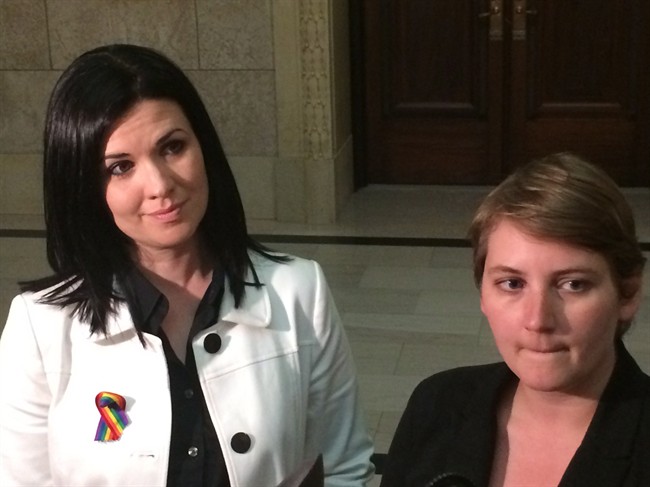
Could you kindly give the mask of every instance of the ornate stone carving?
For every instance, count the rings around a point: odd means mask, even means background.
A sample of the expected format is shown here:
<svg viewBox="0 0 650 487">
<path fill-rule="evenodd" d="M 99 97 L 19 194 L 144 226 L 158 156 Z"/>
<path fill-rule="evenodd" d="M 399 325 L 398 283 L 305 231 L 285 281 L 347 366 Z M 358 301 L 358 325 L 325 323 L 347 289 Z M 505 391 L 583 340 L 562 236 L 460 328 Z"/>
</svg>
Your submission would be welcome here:
<svg viewBox="0 0 650 487">
<path fill-rule="evenodd" d="M 301 63 L 301 73 L 303 109 L 303 133 L 306 156 L 311 159 L 318 159 L 331 158 L 333 154 L 332 141 L 331 72 L 330 57 L 329 0 L 300 0 L 299 7 L 300 27 Z"/>
</svg>

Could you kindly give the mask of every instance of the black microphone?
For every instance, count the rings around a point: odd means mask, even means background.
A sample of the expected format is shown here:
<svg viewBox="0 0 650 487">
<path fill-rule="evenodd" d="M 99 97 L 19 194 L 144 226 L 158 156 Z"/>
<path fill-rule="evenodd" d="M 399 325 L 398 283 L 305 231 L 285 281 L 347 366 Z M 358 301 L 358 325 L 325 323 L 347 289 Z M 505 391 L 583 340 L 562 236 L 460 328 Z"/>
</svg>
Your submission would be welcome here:
<svg viewBox="0 0 650 487">
<path fill-rule="evenodd" d="M 426 487 L 475 487 L 474 483 L 470 480 L 462 475 L 449 472 L 451 473 L 444 473 L 436 477 L 428 483 L 427 482 Z"/>
</svg>

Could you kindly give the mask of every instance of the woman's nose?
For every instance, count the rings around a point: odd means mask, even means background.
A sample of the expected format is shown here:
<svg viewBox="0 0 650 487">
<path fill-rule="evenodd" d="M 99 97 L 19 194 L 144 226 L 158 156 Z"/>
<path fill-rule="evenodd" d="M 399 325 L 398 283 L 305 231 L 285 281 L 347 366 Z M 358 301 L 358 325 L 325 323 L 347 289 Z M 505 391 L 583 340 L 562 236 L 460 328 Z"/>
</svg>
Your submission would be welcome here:
<svg viewBox="0 0 650 487">
<path fill-rule="evenodd" d="M 154 199 L 164 197 L 168 195 L 173 190 L 174 184 L 173 174 L 163 161 L 158 161 L 153 159 L 147 162 L 144 176 L 144 184 L 147 197 Z"/>
<path fill-rule="evenodd" d="M 525 319 L 525 327 L 531 331 L 548 331 L 555 328 L 555 313 L 557 305 L 557 300 L 552 291 L 546 290 L 536 290 L 531 292 L 526 296 Z"/>
</svg>

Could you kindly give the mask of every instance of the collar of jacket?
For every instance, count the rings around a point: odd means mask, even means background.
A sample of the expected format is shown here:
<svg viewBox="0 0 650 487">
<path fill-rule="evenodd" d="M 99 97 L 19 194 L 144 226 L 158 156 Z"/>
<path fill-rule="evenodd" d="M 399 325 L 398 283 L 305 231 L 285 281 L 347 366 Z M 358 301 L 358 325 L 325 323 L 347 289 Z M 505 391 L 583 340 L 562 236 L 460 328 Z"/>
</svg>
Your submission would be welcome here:
<svg viewBox="0 0 650 487">
<path fill-rule="evenodd" d="M 261 286 L 257 287 L 252 285 L 246 287 L 245 293 L 239 307 L 235 307 L 234 298 L 230 290 L 229 282 L 226 277 L 224 284 L 224 294 L 221 305 L 219 321 L 224 321 L 252 327 L 263 328 L 270 326 L 272 317 L 269 293 L 262 276 L 257 274 Z M 92 338 L 99 342 L 109 338 L 122 337 L 126 338 L 135 333 L 135 326 L 125 302 L 121 302 L 117 306 L 116 312 L 108 321 L 106 335 L 100 334 L 94 334 Z M 246 276 L 246 282 L 254 282 L 253 272 L 249 269 Z"/>
<path fill-rule="evenodd" d="M 581 445 L 570 462 L 558 487 L 585 486 L 602 487 L 619 486 L 625 477 L 638 440 L 643 408 L 648 398 L 650 382 L 621 342 L 617 342 L 617 361 L 607 386 L 600 400 L 598 407 Z M 492 464 L 496 431 L 495 413 L 502 388 L 510 381 L 517 379 L 504 363 L 495 364 L 495 372 L 486 377 L 464 409 L 457 412 L 463 419 L 454 443 L 449 448 L 447 471 L 465 475 L 477 485 L 487 485 Z"/>
<path fill-rule="evenodd" d="M 491 471 L 496 435 L 496 410 L 502 391 L 511 381 L 516 380 L 515 376 L 505 363 L 502 362 L 485 366 L 492 368 L 492 372 L 486 375 L 464 407 L 454 412 L 459 418 L 460 427 L 449 449 L 446 468 L 445 472 L 451 472 L 465 476 L 475 485 L 480 486 L 488 485 Z"/>
<path fill-rule="evenodd" d="M 650 381 L 626 349 L 621 340 L 617 344 L 617 361 L 610 379 L 602 395 L 591 423 L 581 444 L 569 465 L 558 487 L 587 485 L 597 487 L 628 485 L 648 485 L 635 479 L 630 467 L 635 460 L 641 466 L 647 459 L 647 420 L 648 402 L 650 398 Z"/>
<path fill-rule="evenodd" d="M 243 325 L 264 328 L 270 326 L 272 315 L 269 293 L 267 287 L 258 274 L 260 280 L 261 286 L 255 286 L 251 285 L 246 287 L 245 293 L 239 307 L 235 308 L 234 298 L 231 291 L 228 279 L 225 280 L 224 287 L 224 297 L 223 295 L 220 311 L 220 321 L 225 321 Z M 246 282 L 254 282 L 254 278 L 250 269 L 247 273 Z"/>
</svg>

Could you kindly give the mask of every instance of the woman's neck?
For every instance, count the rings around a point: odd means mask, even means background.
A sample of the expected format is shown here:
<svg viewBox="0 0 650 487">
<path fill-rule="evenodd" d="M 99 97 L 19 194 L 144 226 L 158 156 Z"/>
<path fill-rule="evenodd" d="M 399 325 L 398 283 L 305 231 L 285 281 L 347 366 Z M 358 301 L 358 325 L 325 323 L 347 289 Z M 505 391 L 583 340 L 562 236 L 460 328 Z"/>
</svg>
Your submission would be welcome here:
<svg viewBox="0 0 650 487">
<path fill-rule="evenodd" d="M 157 285 L 161 283 L 185 289 L 197 280 L 203 282 L 212 272 L 214 263 L 201 244 L 197 241 L 182 248 L 166 249 L 147 249 L 139 248 L 135 257 L 136 264 L 147 278 Z"/>
<path fill-rule="evenodd" d="M 510 416 L 510 420 L 549 429 L 556 427 L 560 430 L 567 428 L 586 429 L 591 421 L 598 405 L 599 397 L 584 396 L 559 392 L 535 391 L 519 384 L 513 394 Z"/>
<path fill-rule="evenodd" d="M 573 424 L 578 427 L 588 425 L 592 418 L 613 371 L 616 360 L 615 355 L 612 355 L 611 360 L 603 361 L 601 373 L 592 374 L 592 380 L 585 380 L 573 387 L 562 390 L 553 390 L 549 391 L 533 389 L 520 381 L 516 384 L 512 399 L 512 414 L 526 415 L 526 421 L 537 422 L 550 425 L 556 424 L 569 427 Z"/>
<path fill-rule="evenodd" d="M 210 258 L 209 253 L 198 243 L 194 245 L 188 245 L 183 249 L 158 249 L 154 251 L 140 248 L 136 259 L 136 264 L 144 275 L 168 300 L 168 311 L 161 323 L 161 327 L 165 334 L 173 351 L 180 361 L 185 362 L 187 345 L 196 311 L 200 302 L 211 282 L 214 262 Z"/>
<path fill-rule="evenodd" d="M 597 398 L 578 396 L 553 392 L 532 390 L 519 383 L 514 384 L 505 391 L 499 406 L 497 416 L 497 431 L 493 462 L 489 487 L 506 487 L 526 485 L 533 487 L 558 484 L 580 445 L 594 415 L 598 402 Z"/>
</svg>

